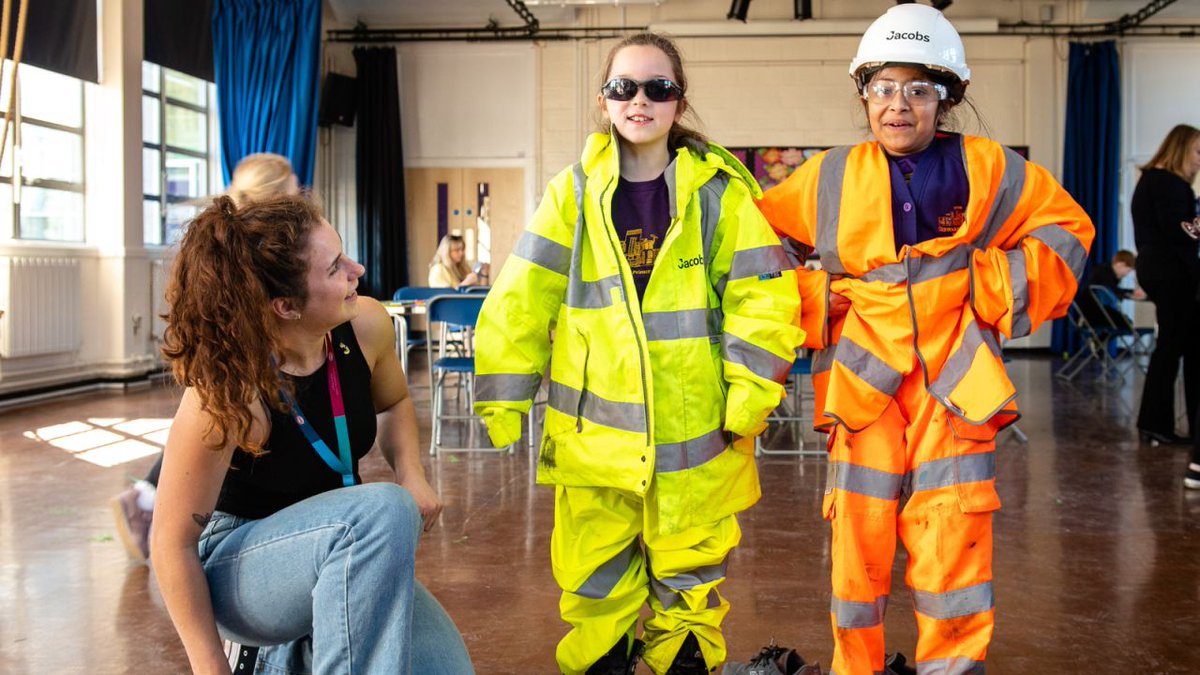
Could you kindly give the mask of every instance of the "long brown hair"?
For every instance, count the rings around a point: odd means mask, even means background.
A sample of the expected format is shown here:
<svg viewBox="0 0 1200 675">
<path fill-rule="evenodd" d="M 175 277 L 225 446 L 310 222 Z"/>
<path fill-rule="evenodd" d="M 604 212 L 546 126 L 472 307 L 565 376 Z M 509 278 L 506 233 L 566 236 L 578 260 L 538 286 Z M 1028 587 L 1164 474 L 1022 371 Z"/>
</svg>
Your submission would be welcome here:
<svg viewBox="0 0 1200 675">
<path fill-rule="evenodd" d="M 626 37 L 611 49 L 607 57 L 598 88 L 602 88 L 609 78 L 616 54 L 624 48 L 632 46 L 647 46 L 656 48 L 663 52 L 671 62 L 673 71 L 673 81 L 683 90 L 684 94 L 679 103 L 685 107 L 681 119 L 687 119 L 693 124 L 698 122 L 698 116 L 687 98 L 687 77 L 683 67 L 682 58 L 678 48 L 672 40 L 660 34 L 649 32 L 643 32 Z M 668 147 L 672 149 L 689 146 L 707 149 L 708 138 L 692 127 L 677 119 L 673 123 L 668 135 Z M 602 124 L 601 131 L 608 133 L 609 124 Z"/>
<path fill-rule="evenodd" d="M 1195 175 L 1186 175 L 1185 170 L 1188 154 L 1194 142 L 1200 135 L 1200 130 L 1189 125 L 1180 124 L 1171 129 L 1154 155 L 1148 162 L 1137 168 L 1141 171 L 1153 168 L 1161 168 L 1172 172 L 1189 182 L 1194 181 Z"/>
<path fill-rule="evenodd" d="M 286 296 L 302 307 L 307 299 L 306 275 L 309 267 L 304 255 L 312 231 L 322 222 L 320 208 L 308 197 L 279 195 L 238 208 L 229 196 L 221 196 L 187 226 L 173 265 L 166 293 L 168 308 L 162 352 L 179 384 L 196 389 L 202 410 L 211 416 L 215 448 L 223 448 L 231 439 L 253 455 L 261 453 L 261 443 L 250 437 L 253 403 L 261 398 L 277 409 L 286 410 L 280 394 L 281 379 L 278 373 L 280 346 L 279 329 L 269 300 Z"/>
</svg>

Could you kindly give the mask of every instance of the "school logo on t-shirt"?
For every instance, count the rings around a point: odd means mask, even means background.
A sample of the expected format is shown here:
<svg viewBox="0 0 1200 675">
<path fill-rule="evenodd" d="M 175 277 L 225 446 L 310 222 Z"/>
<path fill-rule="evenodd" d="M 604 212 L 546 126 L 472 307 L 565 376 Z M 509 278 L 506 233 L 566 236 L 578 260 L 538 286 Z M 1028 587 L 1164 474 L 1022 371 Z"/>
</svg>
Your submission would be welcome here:
<svg viewBox="0 0 1200 675">
<path fill-rule="evenodd" d="M 939 234 L 951 234 L 957 231 L 965 220 L 964 207 L 955 205 L 951 211 L 942 215 L 937 217 L 937 229 Z"/>
<path fill-rule="evenodd" d="M 649 275 L 659 251 L 658 244 L 660 239 L 655 235 L 643 236 L 643 228 L 627 230 L 625 240 L 622 242 L 626 258 L 634 276 Z"/>
</svg>

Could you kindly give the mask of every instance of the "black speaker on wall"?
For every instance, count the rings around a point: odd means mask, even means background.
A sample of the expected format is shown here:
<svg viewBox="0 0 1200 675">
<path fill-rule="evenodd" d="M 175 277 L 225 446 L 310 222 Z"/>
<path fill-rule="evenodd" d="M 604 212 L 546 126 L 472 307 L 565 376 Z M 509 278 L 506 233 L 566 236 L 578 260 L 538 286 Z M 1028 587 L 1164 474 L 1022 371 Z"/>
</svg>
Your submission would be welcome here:
<svg viewBox="0 0 1200 675">
<path fill-rule="evenodd" d="M 318 126 L 330 126 L 336 123 L 346 126 L 353 126 L 356 109 L 356 82 L 355 78 L 335 73 L 328 73 L 322 86 L 320 103 L 318 113 Z"/>
</svg>

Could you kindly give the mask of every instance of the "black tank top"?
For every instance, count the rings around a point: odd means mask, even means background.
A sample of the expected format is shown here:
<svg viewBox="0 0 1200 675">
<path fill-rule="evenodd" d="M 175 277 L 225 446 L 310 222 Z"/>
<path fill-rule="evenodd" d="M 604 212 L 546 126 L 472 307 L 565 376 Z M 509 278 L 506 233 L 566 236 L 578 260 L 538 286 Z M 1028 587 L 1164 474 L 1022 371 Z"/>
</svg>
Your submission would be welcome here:
<svg viewBox="0 0 1200 675">
<path fill-rule="evenodd" d="M 326 464 L 304 436 L 291 415 L 270 408 L 271 431 L 264 448 L 267 452 L 256 459 L 240 448 L 235 450 L 216 505 L 217 510 L 248 518 L 263 518 L 304 499 L 343 486 L 342 476 Z M 332 340 L 346 412 L 356 483 L 362 483 L 358 471 L 358 460 L 372 448 L 376 434 L 376 417 L 371 395 L 371 372 L 348 321 L 332 330 Z M 314 428 L 336 456 L 338 448 L 328 384 L 327 365 L 323 363 L 318 370 L 307 376 L 285 376 L 294 384 L 297 403 Z"/>
</svg>

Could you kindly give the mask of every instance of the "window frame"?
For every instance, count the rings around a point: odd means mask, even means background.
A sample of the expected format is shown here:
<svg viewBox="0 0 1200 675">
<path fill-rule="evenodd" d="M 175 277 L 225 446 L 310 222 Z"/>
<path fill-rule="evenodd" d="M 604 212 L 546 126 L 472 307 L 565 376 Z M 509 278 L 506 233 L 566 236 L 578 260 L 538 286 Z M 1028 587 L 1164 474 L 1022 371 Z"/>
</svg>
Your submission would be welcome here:
<svg viewBox="0 0 1200 675">
<path fill-rule="evenodd" d="M 80 126 L 76 127 L 29 116 L 23 115 L 21 86 L 17 87 L 11 118 L 12 143 L 5 143 L 5 153 L 11 153 L 11 174 L 7 176 L 0 175 L 0 184 L 9 185 L 10 199 L 7 205 L 0 204 L 0 209 L 7 207 L 10 211 L 10 226 L 6 236 L 11 240 L 18 241 L 78 244 L 87 242 L 87 215 L 86 202 L 80 212 L 79 238 L 51 238 L 23 236 L 21 221 L 22 192 L 28 188 L 74 193 L 82 196 L 86 194 L 87 174 L 87 148 L 86 137 L 87 117 L 86 94 L 83 80 L 72 77 L 79 90 L 79 113 Z M 79 141 L 81 169 L 79 182 L 42 178 L 28 178 L 24 175 L 23 148 L 24 124 L 74 135 Z M 3 120 L 8 108 L 8 100 L 0 100 L 0 133 L 3 133 Z M 5 82 L 11 82 L 11 64 L 5 63 Z"/>
<path fill-rule="evenodd" d="M 212 168 L 214 160 L 214 145 L 216 141 L 213 126 L 213 116 L 216 111 L 214 84 L 179 71 L 172 71 L 204 83 L 205 106 L 167 96 L 167 74 L 170 68 L 148 61 L 142 61 L 157 68 L 157 91 L 146 89 L 144 77 L 142 81 L 141 96 L 155 99 L 158 103 L 158 143 L 150 142 L 145 139 L 144 123 L 142 134 L 142 150 L 154 150 L 159 153 L 158 180 L 158 195 L 145 193 L 145 166 L 141 181 L 143 188 L 142 200 L 143 208 L 143 237 L 145 237 L 145 208 L 147 202 L 158 202 L 158 242 L 144 241 L 144 245 L 167 247 L 175 243 L 171 238 L 167 226 L 168 209 L 173 205 L 186 203 L 206 196 L 182 197 L 167 195 L 167 163 L 169 154 L 181 155 L 204 162 L 204 174 L 207 194 L 212 194 Z M 169 144 L 167 137 L 167 106 L 173 106 L 202 114 L 205 120 L 204 131 L 205 151 L 201 152 Z"/>
</svg>

